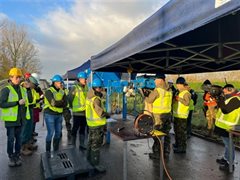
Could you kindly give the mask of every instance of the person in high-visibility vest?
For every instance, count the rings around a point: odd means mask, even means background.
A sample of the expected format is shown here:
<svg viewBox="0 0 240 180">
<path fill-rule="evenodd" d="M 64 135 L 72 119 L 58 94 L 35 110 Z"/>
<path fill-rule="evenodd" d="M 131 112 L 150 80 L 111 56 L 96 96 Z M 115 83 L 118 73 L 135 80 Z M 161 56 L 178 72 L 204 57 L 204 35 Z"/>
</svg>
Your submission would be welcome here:
<svg viewBox="0 0 240 180">
<path fill-rule="evenodd" d="M 100 172 L 104 172 L 106 170 L 104 166 L 99 164 L 100 158 L 100 147 L 102 146 L 104 134 L 104 130 L 106 123 L 106 118 L 109 118 L 109 116 L 104 110 L 103 104 L 102 103 L 102 99 L 103 83 L 100 79 L 96 78 L 98 79 L 94 79 L 92 83 L 92 87 L 87 94 L 86 105 L 86 114 L 87 124 L 89 128 L 88 142 L 87 151 L 87 158 L 91 164 L 92 165 L 94 166 L 96 170 Z"/>
<path fill-rule="evenodd" d="M 86 147 L 84 143 L 85 139 L 86 120 L 85 113 L 86 105 L 85 107 L 86 101 L 86 97 L 88 89 L 87 86 L 87 74 L 84 72 L 82 71 L 77 74 L 77 80 L 75 84 L 72 87 L 69 93 L 68 100 L 73 113 L 73 125 L 71 135 L 72 133 L 72 144 L 75 145 L 76 145 L 76 140 L 78 129 L 79 131 L 79 149 L 84 150 L 86 150 Z"/>
<path fill-rule="evenodd" d="M 165 74 L 159 73 L 157 73 L 156 76 L 155 83 L 156 87 L 155 88 L 145 99 L 146 102 L 151 104 L 152 106 L 152 112 L 154 119 L 155 123 L 154 125 L 154 129 L 162 131 L 167 134 L 166 135 L 164 139 L 164 153 L 165 157 L 168 157 L 170 152 L 170 137 L 169 132 L 171 128 L 171 122 L 172 96 L 172 92 L 171 88 L 169 88 L 165 80 Z M 153 159 L 159 159 L 160 157 L 160 143 L 158 139 L 159 138 L 154 137 L 154 143 L 152 147 L 152 149 L 153 153 L 149 153 L 149 157 Z"/>
<path fill-rule="evenodd" d="M 7 132 L 7 151 L 9 159 L 8 165 L 11 167 L 20 166 L 22 163 L 20 156 L 21 144 L 21 134 L 22 128 L 24 123 L 30 119 L 30 115 L 28 107 L 28 103 L 32 103 L 32 97 L 30 89 L 27 90 L 26 88 L 20 86 L 20 82 L 22 77 L 22 71 L 18 68 L 12 68 L 9 72 L 9 81 L 8 85 L 1 90 L 0 97 L 0 102 L 1 112 L 0 119 L 5 121 L 5 125 Z"/>
<path fill-rule="evenodd" d="M 229 170 L 229 164 L 230 158 L 232 158 L 232 162 L 234 162 L 235 156 L 234 144 L 232 142 L 232 157 L 230 157 L 229 144 L 229 133 L 228 131 L 234 127 L 232 126 L 239 126 L 240 124 L 240 94 L 237 90 L 232 84 L 228 84 L 223 87 L 223 92 L 224 96 L 220 96 L 216 98 L 217 100 L 217 104 L 219 108 L 217 113 L 216 115 L 215 130 L 214 132 L 219 135 L 220 135 L 222 140 L 224 144 L 224 155 L 216 160 L 220 165 L 220 170 L 230 171 Z M 233 168 L 234 170 L 234 166 L 233 164 Z"/>
<path fill-rule="evenodd" d="M 36 80 L 35 83 L 35 84 L 34 88 L 36 92 L 35 96 L 36 94 L 36 103 L 33 109 L 33 136 L 38 136 L 38 133 L 35 131 L 36 127 L 36 123 L 40 121 L 40 113 L 42 110 L 42 106 L 44 98 L 44 96 L 40 86 L 39 85 L 39 81 L 40 79 L 38 74 L 36 73 L 32 73 L 31 76 Z"/>
<path fill-rule="evenodd" d="M 176 81 L 176 86 L 178 90 L 178 92 L 173 99 L 173 111 L 174 123 L 175 139 L 175 143 L 173 146 L 174 153 L 186 153 L 187 139 L 187 120 L 189 112 L 189 108 L 191 99 L 191 95 L 187 87 L 188 85 L 184 77 L 178 77 Z"/>
<path fill-rule="evenodd" d="M 61 88 L 63 82 L 63 78 L 59 75 L 54 75 L 51 80 L 52 81 L 52 85 L 46 90 L 44 100 L 44 119 L 46 123 L 47 128 L 46 145 L 46 151 L 50 156 L 52 137 L 53 139 L 53 150 L 58 152 L 59 148 L 60 139 L 62 128 L 62 123 L 63 119 L 62 116 L 63 110 L 67 105 L 67 97 L 65 93 Z"/>
<path fill-rule="evenodd" d="M 204 81 L 202 85 L 202 89 L 204 90 L 203 100 L 204 100 L 203 104 L 203 108 L 204 114 L 207 120 L 207 126 L 208 132 L 207 136 L 211 137 L 213 134 L 215 122 L 216 117 L 217 107 L 216 99 L 211 96 L 209 90 L 210 85 L 211 87 L 211 83 L 208 79 Z"/>
<path fill-rule="evenodd" d="M 27 121 L 24 124 L 22 132 L 22 145 L 21 154 L 27 156 L 32 154 L 35 149 L 36 151 L 38 147 L 33 140 L 32 132 L 33 130 L 33 107 L 35 106 L 36 102 L 36 92 L 34 88 L 36 83 L 37 84 L 38 84 L 37 80 L 33 77 L 31 76 L 27 78 L 25 76 L 25 80 L 22 84 L 22 86 L 26 88 L 31 90 L 32 98 L 33 96 L 33 100 L 32 102 L 28 104 L 29 108 L 30 116 L 31 118 Z"/>
</svg>

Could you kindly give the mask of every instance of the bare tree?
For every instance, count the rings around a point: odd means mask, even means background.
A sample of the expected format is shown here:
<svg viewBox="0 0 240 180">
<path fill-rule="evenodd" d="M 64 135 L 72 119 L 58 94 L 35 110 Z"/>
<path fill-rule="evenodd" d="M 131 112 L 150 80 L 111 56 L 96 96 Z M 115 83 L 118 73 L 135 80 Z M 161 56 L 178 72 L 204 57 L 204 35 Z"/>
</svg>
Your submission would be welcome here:
<svg viewBox="0 0 240 180">
<path fill-rule="evenodd" d="M 5 25 L 1 30 L 0 35 L 1 33 L 0 39 L 1 37 L 0 43 L 1 41 L 0 48 L 0 53 L 1 57 L 0 62 L 0 79 L 5 78 L 8 76 L 6 72 L 12 67 L 17 67 L 21 68 L 24 72 L 31 72 L 40 73 L 41 67 L 40 62 L 37 56 L 38 51 L 37 50 L 31 41 L 29 40 L 28 35 L 26 30 L 23 26 L 19 26 L 14 23 L 8 21 Z"/>
</svg>

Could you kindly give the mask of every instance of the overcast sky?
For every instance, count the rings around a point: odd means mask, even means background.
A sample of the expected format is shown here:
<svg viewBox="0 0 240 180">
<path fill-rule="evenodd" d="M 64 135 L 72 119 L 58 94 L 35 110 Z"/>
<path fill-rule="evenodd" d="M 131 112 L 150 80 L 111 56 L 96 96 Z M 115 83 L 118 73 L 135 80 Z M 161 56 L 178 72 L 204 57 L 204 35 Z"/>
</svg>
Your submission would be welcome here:
<svg viewBox="0 0 240 180">
<path fill-rule="evenodd" d="M 26 26 L 30 36 L 39 51 L 39 58 L 43 67 L 42 70 L 41 78 L 47 78 L 48 79 L 55 74 L 59 74 L 63 75 L 67 71 L 81 65 L 93 55 L 97 54 L 117 41 L 124 36 L 140 23 L 149 17 L 167 2 L 169 0 L 0 0 L 0 18 L 7 18 L 14 21 L 18 24 L 23 24 Z"/>
</svg>

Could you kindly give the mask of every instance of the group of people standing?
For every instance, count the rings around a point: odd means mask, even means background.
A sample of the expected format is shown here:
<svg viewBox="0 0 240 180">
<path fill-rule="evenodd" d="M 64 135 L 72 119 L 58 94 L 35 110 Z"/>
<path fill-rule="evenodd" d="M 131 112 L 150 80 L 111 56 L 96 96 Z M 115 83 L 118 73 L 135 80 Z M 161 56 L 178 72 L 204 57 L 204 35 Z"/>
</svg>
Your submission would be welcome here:
<svg viewBox="0 0 240 180">
<path fill-rule="evenodd" d="M 64 86 L 64 79 L 59 75 L 54 75 L 51 80 L 53 84 L 45 91 L 44 98 L 42 92 L 38 85 L 38 79 L 31 75 L 22 80 L 22 73 L 20 69 L 16 68 L 12 68 L 9 73 L 9 80 L 8 85 L 1 90 L 0 100 L 1 116 L 1 120 L 5 121 L 5 125 L 7 132 L 7 150 L 10 167 L 18 166 L 22 165 L 21 154 L 26 155 L 31 154 L 37 147 L 34 143 L 33 135 L 36 135 L 35 126 L 39 119 L 39 113 L 41 110 L 41 105 L 43 100 L 44 118 L 47 129 L 46 144 L 45 144 L 48 157 L 51 158 L 51 150 L 58 151 L 62 133 L 62 122 L 64 116 L 68 133 L 70 144 L 76 146 L 77 136 L 79 139 L 79 150 L 87 150 L 87 158 L 92 165 L 100 172 L 105 172 L 105 167 L 100 164 L 100 148 L 103 141 L 104 131 L 109 114 L 105 112 L 102 100 L 103 83 L 99 78 L 93 79 L 91 89 L 87 88 L 87 74 L 84 72 L 79 72 L 75 83 L 69 92 Z M 157 73 L 155 79 L 155 89 L 149 93 L 141 92 L 144 96 L 145 105 L 150 103 L 154 121 L 154 129 L 162 131 L 166 134 L 164 142 L 164 154 L 167 158 L 171 150 L 171 139 L 169 133 L 171 127 L 172 119 L 174 124 L 175 138 L 175 142 L 172 147 L 174 153 L 186 153 L 187 139 L 191 132 L 191 120 L 192 112 L 196 103 L 196 94 L 190 87 L 184 77 L 178 77 L 176 81 L 176 89 L 167 84 L 165 75 L 161 73 Z M 222 88 L 223 94 L 214 98 L 209 91 L 205 91 L 204 97 L 205 113 L 208 120 L 208 125 L 209 135 L 212 135 L 214 127 L 216 132 L 221 136 L 225 145 L 225 152 L 223 157 L 216 160 L 220 165 L 220 169 L 224 170 L 229 168 L 229 158 L 234 159 L 234 146 L 233 149 L 233 157 L 229 157 L 228 142 L 229 144 L 228 131 L 233 125 L 240 125 L 240 94 L 230 83 Z M 155 136 L 152 148 L 153 152 L 149 154 L 149 158 L 159 158 L 160 154 L 160 143 Z M 88 140 L 87 147 L 85 144 L 86 130 L 88 134 Z M 70 119 L 73 117 L 73 126 L 71 127 Z M 206 85 L 211 84 L 208 80 L 203 83 Z M 79 136 L 77 135 L 79 130 Z"/>
<path fill-rule="evenodd" d="M 165 133 L 166 135 L 164 139 L 164 153 L 165 157 L 168 157 L 170 153 L 171 140 L 169 132 L 171 130 L 172 116 L 174 119 L 175 142 L 173 145 L 173 149 L 174 153 L 186 153 L 187 129 L 187 120 L 191 104 L 191 95 L 189 91 L 189 87 L 186 81 L 183 77 L 179 77 L 176 81 L 176 89 L 173 93 L 173 87 L 168 85 L 165 79 L 165 75 L 161 73 L 157 73 L 155 79 L 155 84 L 156 88 L 149 94 L 145 94 L 145 102 L 152 104 L 152 112 L 155 123 L 154 125 L 154 129 L 159 130 Z M 150 153 L 149 156 L 151 158 L 156 159 L 160 158 L 160 143 L 156 137 L 154 137 L 154 143 L 152 147 L 153 153 Z"/>
<path fill-rule="evenodd" d="M 150 93 L 141 93 L 145 95 L 145 106 L 147 102 L 152 105 L 152 112 L 155 124 L 154 123 L 154 128 L 163 132 L 166 134 L 164 141 L 164 156 L 168 158 L 170 151 L 170 139 L 169 132 L 171 128 L 171 123 L 173 118 L 175 137 L 175 142 L 172 147 L 174 153 L 186 153 L 187 139 L 191 133 L 191 125 L 192 113 L 196 104 L 197 96 L 195 92 L 190 87 L 184 77 L 178 77 L 176 81 L 176 90 L 172 85 L 171 81 L 170 87 L 165 80 L 165 75 L 157 72 L 155 82 L 156 88 Z M 203 98 L 204 100 L 204 112 L 207 119 L 208 136 L 212 136 L 214 131 L 222 138 L 225 148 L 224 155 L 216 160 L 220 165 L 220 170 L 229 170 L 229 165 L 230 157 L 234 161 L 235 154 L 234 151 L 234 144 L 232 148 L 232 157 L 229 156 L 229 130 L 233 128 L 233 126 L 240 125 L 240 94 L 232 84 L 227 84 L 222 88 L 220 88 L 220 93 L 215 97 L 211 91 L 211 82 L 207 80 L 202 84 L 208 86 L 208 88 L 202 88 L 205 90 Z M 160 159 L 160 144 L 157 138 L 153 137 L 154 141 L 152 148 L 153 152 L 149 154 L 149 157 L 153 159 Z"/>
<path fill-rule="evenodd" d="M 33 136 L 38 134 L 35 131 L 36 122 L 39 122 L 39 113 L 43 105 L 44 114 L 43 115 L 47 130 L 46 142 L 45 147 L 49 158 L 51 158 L 51 151 L 58 151 L 62 133 L 62 122 L 64 116 L 68 133 L 69 140 L 71 140 L 70 144 L 76 146 L 77 133 L 79 129 L 79 146 L 80 150 L 87 150 L 87 157 L 90 163 L 100 172 L 105 171 L 105 167 L 100 165 L 99 166 L 100 156 L 100 150 L 103 140 L 104 131 L 106 123 L 106 119 L 109 115 L 104 110 L 102 100 L 103 82 L 99 79 L 94 79 L 92 83 L 92 88 L 88 90 L 86 80 L 87 80 L 87 76 L 85 72 L 79 72 L 77 76 L 77 80 L 74 86 L 69 91 L 64 86 L 64 79 L 59 75 L 55 75 L 51 78 L 52 84 L 45 92 L 43 96 L 41 89 L 38 86 L 38 79 L 30 74 L 25 74 L 24 79 L 22 72 L 19 68 L 12 68 L 9 72 L 9 78 L 8 83 L 1 91 L 0 99 L 1 119 L 5 122 L 5 126 L 7 131 L 7 150 L 9 161 L 8 165 L 11 167 L 22 166 L 22 160 L 21 155 L 30 155 L 38 146 L 34 144 Z M 86 127 L 88 127 L 88 143 L 86 148 L 84 140 L 85 142 Z M 73 127 L 71 128 L 70 120 L 72 116 L 73 113 Z"/>
<path fill-rule="evenodd" d="M 35 126 L 39 119 L 39 112 L 41 111 L 41 107 L 42 93 L 38 86 L 38 81 L 36 76 L 27 74 L 25 75 L 25 79 L 22 79 L 23 75 L 20 69 L 16 68 L 12 68 L 9 72 L 9 77 L 8 84 L 1 90 L 0 99 L 1 116 L 1 120 L 5 121 L 5 125 L 7 132 L 7 151 L 9 159 L 9 163 L 7 164 L 11 167 L 20 166 L 22 165 L 21 153 L 23 155 L 30 155 L 39 147 L 35 144 L 36 140 L 33 137 L 37 135 L 35 131 Z"/>
</svg>

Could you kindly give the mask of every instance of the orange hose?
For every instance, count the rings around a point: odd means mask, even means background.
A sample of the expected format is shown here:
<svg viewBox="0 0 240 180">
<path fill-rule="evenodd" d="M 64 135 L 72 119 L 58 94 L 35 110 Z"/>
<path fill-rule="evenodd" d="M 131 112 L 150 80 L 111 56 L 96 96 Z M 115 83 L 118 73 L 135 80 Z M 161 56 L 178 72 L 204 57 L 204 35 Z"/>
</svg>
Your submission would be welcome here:
<svg viewBox="0 0 240 180">
<path fill-rule="evenodd" d="M 165 161 L 163 153 L 163 147 L 162 142 L 158 136 L 154 136 L 157 137 L 158 141 L 159 139 L 160 147 L 160 155 L 162 159 L 162 163 L 166 174 L 169 180 L 173 180 L 172 179 L 166 167 Z"/>
</svg>

